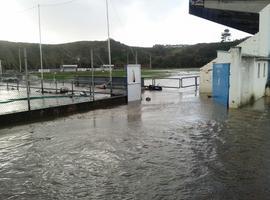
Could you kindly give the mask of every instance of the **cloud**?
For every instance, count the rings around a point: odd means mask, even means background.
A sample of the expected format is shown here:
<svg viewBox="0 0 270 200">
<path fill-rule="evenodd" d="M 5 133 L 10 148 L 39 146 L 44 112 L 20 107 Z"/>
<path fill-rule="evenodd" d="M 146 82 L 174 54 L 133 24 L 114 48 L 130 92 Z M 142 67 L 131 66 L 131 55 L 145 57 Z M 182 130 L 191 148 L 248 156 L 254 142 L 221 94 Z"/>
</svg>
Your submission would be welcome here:
<svg viewBox="0 0 270 200">
<path fill-rule="evenodd" d="M 109 0 L 111 37 L 115 39 L 130 45 L 141 46 L 151 46 L 155 44 L 171 44 L 219 41 L 221 33 L 225 27 L 190 15 L 188 13 L 188 1 L 170 0 Z M 0 39 L 8 40 L 34 42 L 38 42 L 38 21 L 37 8 L 18 13 L 14 11 L 22 10 L 41 4 L 42 40 L 45 43 L 59 43 L 83 40 L 104 40 L 107 38 L 106 17 L 106 7 L 105 0 L 75 0 L 71 3 L 61 4 L 70 0 L 9 0 L 0 2 L 0 6 L 2 10 L 0 22 L 2 25 L 2 31 L 0 33 Z M 233 30 L 233 34 L 236 38 L 246 36 L 247 34 Z M 57 3 L 60 5 L 48 6 L 48 4 L 54 4 Z"/>
</svg>

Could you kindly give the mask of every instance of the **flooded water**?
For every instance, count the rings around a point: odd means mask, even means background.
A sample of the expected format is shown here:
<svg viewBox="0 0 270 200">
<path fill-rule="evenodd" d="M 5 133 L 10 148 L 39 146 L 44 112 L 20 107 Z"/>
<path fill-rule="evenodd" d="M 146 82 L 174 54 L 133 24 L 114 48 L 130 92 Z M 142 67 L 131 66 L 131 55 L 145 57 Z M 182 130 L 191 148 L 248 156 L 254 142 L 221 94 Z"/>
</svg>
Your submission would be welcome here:
<svg viewBox="0 0 270 200">
<path fill-rule="evenodd" d="M 73 98 L 70 97 L 71 93 L 67 94 L 58 94 L 61 87 L 65 88 L 69 88 L 70 92 L 72 87 L 70 83 L 64 83 L 58 84 L 58 93 L 56 94 L 55 90 L 55 85 L 51 83 L 44 83 L 44 88 L 50 88 L 51 90 L 46 89 L 47 93 L 42 95 L 39 89 L 40 85 L 35 85 L 33 84 L 31 89 L 30 96 L 31 97 L 30 104 L 32 110 L 45 108 L 57 106 L 73 104 L 77 103 L 93 101 L 93 97 L 88 95 L 91 93 L 89 87 L 78 87 L 74 86 L 74 90 L 75 90 Z M 27 92 L 25 88 L 20 88 L 18 91 L 15 84 L 11 84 L 14 86 L 9 86 L 9 88 L 0 82 L 0 115 L 17 112 L 26 111 L 28 110 L 28 106 L 27 97 Z M 110 96 L 109 89 L 103 90 L 96 88 L 95 91 L 95 100 L 109 98 Z M 124 93 L 120 90 L 113 90 L 117 93 Z M 87 95 L 80 95 L 81 92 L 86 92 Z M 103 92 L 105 94 L 99 94 Z M 21 87 L 25 86 L 20 85 Z"/>
<path fill-rule="evenodd" d="M 205 98 L 196 96 L 193 91 L 183 93 L 173 90 L 165 90 L 161 92 L 144 92 L 142 104 L 135 104 L 107 110 L 98 110 L 52 121 L 4 129 L 0 130 L 0 199 L 136 199 L 140 200 L 161 199 L 228 199 L 232 200 L 269 199 L 270 191 L 269 187 L 270 183 L 270 100 L 265 98 L 252 107 L 229 111 Z M 150 102 L 145 101 L 145 97 L 152 97 Z"/>
</svg>

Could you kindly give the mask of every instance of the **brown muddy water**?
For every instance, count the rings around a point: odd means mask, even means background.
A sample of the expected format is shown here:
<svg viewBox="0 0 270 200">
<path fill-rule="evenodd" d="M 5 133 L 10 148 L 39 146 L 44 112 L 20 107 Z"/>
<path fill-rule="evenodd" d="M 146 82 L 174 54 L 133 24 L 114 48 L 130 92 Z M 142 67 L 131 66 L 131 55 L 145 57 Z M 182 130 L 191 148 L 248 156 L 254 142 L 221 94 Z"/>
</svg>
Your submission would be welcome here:
<svg viewBox="0 0 270 200">
<path fill-rule="evenodd" d="M 14 127 L 0 130 L 0 199 L 31 199 L 35 200 L 44 199 L 135 199 L 142 200 L 161 199 L 228 199 L 233 200 L 270 199 L 270 99 L 263 99 L 252 107 L 227 112 L 224 108 L 211 102 L 212 100 L 197 96 L 192 91 L 183 93 L 173 90 L 166 90 L 162 92 L 144 92 L 142 104 L 136 104 L 105 110 L 99 110 L 46 122 Z M 151 102 L 144 101 L 147 96 L 152 98 Z"/>
</svg>

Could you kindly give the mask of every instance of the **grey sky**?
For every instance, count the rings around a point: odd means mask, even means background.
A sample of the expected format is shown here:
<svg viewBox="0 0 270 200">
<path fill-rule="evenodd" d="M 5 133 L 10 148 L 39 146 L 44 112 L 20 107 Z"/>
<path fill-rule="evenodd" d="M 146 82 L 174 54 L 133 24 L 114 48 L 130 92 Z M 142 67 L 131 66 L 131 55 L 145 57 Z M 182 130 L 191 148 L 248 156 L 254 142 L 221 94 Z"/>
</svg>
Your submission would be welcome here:
<svg viewBox="0 0 270 200">
<path fill-rule="evenodd" d="M 0 24 L 2 25 L 0 35 L 0 40 L 5 40 L 31 42 L 38 42 L 38 25 L 37 4 L 41 3 L 42 39 L 42 43 L 59 43 L 83 40 L 105 40 L 107 36 L 106 27 L 106 19 L 105 0 L 75 0 L 71 2 L 68 0 L 0 0 Z M 109 0 L 111 28 L 111 37 L 128 45 L 145 46 L 151 46 L 155 44 L 189 44 L 201 42 L 220 41 L 220 34 L 226 27 L 189 15 L 188 12 L 188 0 Z M 233 37 L 233 39 L 245 37 L 247 34 L 231 29 Z M 63 2 L 69 2 L 65 4 L 60 4 Z M 59 3 L 59 5 L 48 5 Z M 32 9 L 27 9 L 34 6 L 36 6 Z"/>
</svg>

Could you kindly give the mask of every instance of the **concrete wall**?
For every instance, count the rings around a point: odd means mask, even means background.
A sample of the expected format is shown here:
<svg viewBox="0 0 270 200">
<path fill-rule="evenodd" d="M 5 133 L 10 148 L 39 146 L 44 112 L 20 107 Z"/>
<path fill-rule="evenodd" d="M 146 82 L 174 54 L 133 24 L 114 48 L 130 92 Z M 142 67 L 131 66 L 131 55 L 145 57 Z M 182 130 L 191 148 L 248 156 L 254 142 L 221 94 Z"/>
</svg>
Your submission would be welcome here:
<svg viewBox="0 0 270 200">
<path fill-rule="evenodd" d="M 242 54 L 247 55 L 259 56 L 260 54 L 260 33 L 258 33 L 252 37 L 249 38 L 237 46 L 242 48 Z"/>
<path fill-rule="evenodd" d="M 212 95 L 212 81 L 213 69 L 213 65 L 216 61 L 216 59 L 207 64 L 203 67 L 200 70 L 200 94 Z"/>
<path fill-rule="evenodd" d="M 268 61 L 259 61 L 254 57 L 245 57 L 241 56 L 241 49 L 236 48 L 231 51 L 232 53 L 231 71 L 230 82 L 230 88 L 229 107 L 233 108 L 237 108 L 247 104 L 252 103 L 265 95 L 265 88 L 267 80 L 268 68 Z"/>
<path fill-rule="evenodd" d="M 268 57 L 270 54 L 270 3 L 268 6 L 263 9 L 260 13 L 260 27 L 259 25 L 260 41 L 259 45 L 260 47 L 260 55 L 263 56 Z"/>
<path fill-rule="evenodd" d="M 242 75 L 240 70 L 241 68 L 241 48 L 232 48 L 230 51 L 231 58 L 230 73 L 230 82 L 229 101 L 229 107 L 232 108 L 236 108 L 240 107 L 241 103 L 241 85 Z"/>
<path fill-rule="evenodd" d="M 219 63 L 231 63 L 231 56 L 230 52 L 226 51 L 217 51 L 217 57 L 216 62 Z"/>
<path fill-rule="evenodd" d="M 268 61 L 256 61 L 255 64 L 254 68 L 255 70 L 253 74 L 254 85 L 253 83 L 252 87 L 253 85 L 253 91 L 252 91 L 254 95 L 255 99 L 256 100 L 262 97 L 265 93 L 265 89 L 267 81 L 268 67 Z"/>
</svg>

